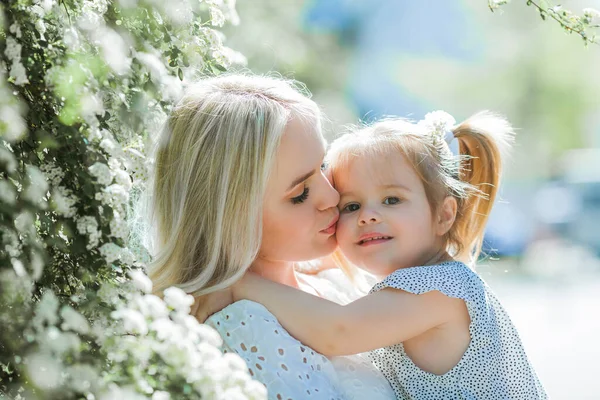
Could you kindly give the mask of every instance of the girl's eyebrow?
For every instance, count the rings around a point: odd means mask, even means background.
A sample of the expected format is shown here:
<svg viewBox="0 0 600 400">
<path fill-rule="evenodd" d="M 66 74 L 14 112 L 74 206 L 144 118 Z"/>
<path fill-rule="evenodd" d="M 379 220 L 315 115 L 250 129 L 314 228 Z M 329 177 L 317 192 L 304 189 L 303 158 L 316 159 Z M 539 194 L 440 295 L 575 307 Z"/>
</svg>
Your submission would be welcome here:
<svg viewBox="0 0 600 400">
<path fill-rule="evenodd" d="M 410 192 L 410 189 L 407 187 L 403 185 L 399 184 L 389 184 L 387 185 L 381 185 L 380 188 L 385 189 L 399 189 L 405 191 Z"/>
</svg>

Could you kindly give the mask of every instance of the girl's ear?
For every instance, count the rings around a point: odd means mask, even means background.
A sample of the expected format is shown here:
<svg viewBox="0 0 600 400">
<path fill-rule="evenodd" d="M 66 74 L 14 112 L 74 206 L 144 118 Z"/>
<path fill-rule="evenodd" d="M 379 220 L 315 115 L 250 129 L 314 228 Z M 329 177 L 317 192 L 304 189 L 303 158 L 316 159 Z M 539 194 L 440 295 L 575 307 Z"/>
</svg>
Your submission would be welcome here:
<svg viewBox="0 0 600 400">
<path fill-rule="evenodd" d="M 436 224 L 436 232 L 438 236 L 444 236 L 450 229 L 454 223 L 456 218 L 457 208 L 458 205 L 456 199 L 452 196 L 447 196 L 443 201 L 441 205 L 438 210 Z"/>
</svg>

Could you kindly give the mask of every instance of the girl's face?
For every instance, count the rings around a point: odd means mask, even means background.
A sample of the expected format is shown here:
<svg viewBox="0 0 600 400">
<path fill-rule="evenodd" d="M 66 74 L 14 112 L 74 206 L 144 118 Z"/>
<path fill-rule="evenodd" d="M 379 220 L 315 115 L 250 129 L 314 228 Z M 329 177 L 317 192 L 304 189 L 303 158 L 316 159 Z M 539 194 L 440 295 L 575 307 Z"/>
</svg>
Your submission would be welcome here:
<svg viewBox="0 0 600 400">
<path fill-rule="evenodd" d="M 274 169 L 268 182 L 263 209 L 263 236 L 259 254 L 259 258 L 266 261 L 304 261 L 318 258 L 331 253 L 336 247 L 335 229 L 339 213 L 337 207 L 339 196 L 322 171 L 322 165 L 325 153 L 325 141 L 315 127 L 296 119 L 291 119 L 281 140 L 277 155 Z"/>
<path fill-rule="evenodd" d="M 396 153 L 370 159 L 365 155 L 351 161 L 347 168 L 341 171 L 336 171 L 334 178 L 335 185 L 340 194 L 340 217 L 337 227 L 337 238 L 340 249 L 352 263 L 378 276 L 385 276 L 400 268 L 423 265 L 427 264 L 440 250 L 443 245 L 442 235 L 437 218 L 433 217 L 422 182 L 404 156 Z"/>
</svg>

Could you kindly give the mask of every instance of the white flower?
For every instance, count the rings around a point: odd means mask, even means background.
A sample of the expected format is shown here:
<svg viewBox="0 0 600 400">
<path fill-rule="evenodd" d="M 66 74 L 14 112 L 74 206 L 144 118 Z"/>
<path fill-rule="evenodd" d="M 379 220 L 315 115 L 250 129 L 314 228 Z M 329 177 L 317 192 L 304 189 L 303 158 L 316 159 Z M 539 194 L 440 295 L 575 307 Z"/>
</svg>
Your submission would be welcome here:
<svg viewBox="0 0 600 400">
<path fill-rule="evenodd" d="M 0 163 L 6 164 L 6 168 L 7 172 L 12 173 L 16 171 L 17 166 L 17 162 L 15 157 L 13 153 L 5 148 L 4 147 L 0 147 Z M 3 117 L 4 117 L 0 111 L 0 121 L 2 121 Z"/>
<path fill-rule="evenodd" d="M 21 62 L 16 60 L 13 60 L 10 70 L 10 76 L 15 79 L 14 84 L 20 86 L 24 84 L 29 83 L 26 72 L 25 68 Z"/>
<path fill-rule="evenodd" d="M 184 320 L 183 318 L 182 323 L 202 341 L 206 342 L 213 346 L 217 347 L 221 346 L 223 342 L 221 337 L 216 330 L 208 325 L 200 323 L 196 318 L 190 315 L 184 315 Z"/>
<path fill-rule="evenodd" d="M 132 303 L 134 307 L 140 311 L 146 317 L 151 318 L 157 320 L 168 317 L 169 311 L 166 305 L 163 300 L 156 296 L 151 294 L 147 294 L 143 296 L 137 296 L 133 299 Z"/>
<path fill-rule="evenodd" d="M 138 168 L 146 162 L 146 157 L 140 151 L 133 148 L 128 148 L 124 150 L 124 152 L 126 157 L 124 161 L 127 169 L 134 170 Z"/>
<path fill-rule="evenodd" d="M 168 75 L 163 78 L 161 86 L 162 92 L 164 97 L 173 101 L 179 100 L 182 95 L 183 91 L 183 85 L 181 80 L 174 76 Z"/>
<path fill-rule="evenodd" d="M 221 10 L 219 8 L 215 7 L 210 7 L 210 20 L 212 25 L 217 27 L 221 27 L 224 25 L 225 21 L 225 16 Z"/>
<path fill-rule="evenodd" d="M 21 56 L 21 50 L 22 46 L 11 36 L 6 37 L 6 45 L 5 52 L 4 52 L 8 59 L 12 61 L 16 59 L 16 60 L 20 60 Z"/>
<path fill-rule="evenodd" d="M 177 311 L 182 313 L 189 314 L 191 306 L 194 302 L 193 296 L 187 294 L 182 290 L 178 288 L 173 286 L 168 288 L 164 290 L 164 299 L 167 304 L 171 307 Z"/>
<path fill-rule="evenodd" d="M 144 335 L 148 334 L 148 326 L 144 317 L 140 312 L 132 309 L 126 308 L 122 308 L 118 310 L 111 313 L 111 315 L 114 319 L 118 319 L 123 321 L 125 331 L 132 333 L 138 333 Z"/>
<path fill-rule="evenodd" d="M 6 141 L 13 143 L 23 139 L 27 132 L 27 127 L 17 106 L 10 104 L 2 104 L 3 101 L 7 101 L 9 99 L 0 97 L 0 133 Z M 16 165 L 11 162 L 9 165 L 9 172 L 14 172 Z M 0 148 L 0 161 L 2 161 L 3 153 L 2 155 L 4 149 Z M 0 75 L 0 80 L 4 78 Z"/>
<path fill-rule="evenodd" d="M 18 38 L 21 38 L 22 36 L 20 28 L 20 26 L 15 22 L 9 27 L 9 31 Z"/>
<path fill-rule="evenodd" d="M 60 359 L 56 359 L 47 354 L 39 353 L 28 356 L 25 363 L 27 370 L 27 375 L 33 384 L 42 390 L 55 389 L 60 386 L 61 376 L 63 368 Z"/>
<path fill-rule="evenodd" d="M 585 17 L 586 17 L 591 20 L 600 19 L 600 11 L 597 10 L 592 8 L 585 8 L 583 11 Z"/>
<path fill-rule="evenodd" d="M 64 353 L 73 351 L 76 352 L 80 349 L 81 341 L 78 335 L 72 332 L 63 332 L 55 326 L 51 326 L 40 332 L 37 337 L 38 343 L 40 347 L 53 353 L 58 357 L 62 357 Z"/>
<path fill-rule="evenodd" d="M 124 188 L 125 191 L 130 191 L 132 187 L 132 184 L 130 175 L 124 170 L 120 169 L 115 169 L 117 170 L 113 170 L 115 176 L 114 177 L 116 183 Z"/>
<path fill-rule="evenodd" d="M 65 330 L 72 330 L 79 333 L 84 334 L 88 333 L 90 329 L 89 325 L 85 317 L 83 316 L 70 306 L 66 305 L 62 307 L 60 315 L 63 319 L 63 323 L 61 325 L 61 329 Z"/>
<path fill-rule="evenodd" d="M 118 205 L 126 205 L 129 199 L 129 194 L 127 190 L 122 186 L 117 184 L 113 184 L 104 189 L 105 192 L 110 195 L 114 202 Z"/>
<path fill-rule="evenodd" d="M 26 271 L 23 263 L 19 259 L 13 258 L 12 257 L 11 262 L 11 263 L 15 272 L 19 277 L 24 278 L 28 275 Z"/>
<path fill-rule="evenodd" d="M 98 122 L 96 116 L 105 114 L 105 112 L 102 99 L 99 94 L 94 94 L 87 92 L 79 97 L 79 111 L 84 120 L 91 126 L 95 126 Z"/>
<path fill-rule="evenodd" d="M 101 237 L 101 232 L 98 228 L 98 222 L 94 217 L 90 216 L 85 216 L 77 219 L 77 229 L 79 233 L 84 235 L 87 234 L 88 236 L 89 242 L 86 247 L 89 251 L 97 246 Z"/>
<path fill-rule="evenodd" d="M 105 259 L 108 264 L 110 264 L 119 259 L 122 249 L 121 247 L 113 243 L 104 243 L 99 249 L 100 253 Z"/>
<path fill-rule="evenodd" d="M 111 235 L 118 238 L 126 239 L 129 234 L 129 229 L 127 224 L 120 216 L 119 212 L 113 209 L 113 218 L 110 222 Z"/>
<path fill-rule="evenodd" d="M 104 138 L 99 144 L 101 148 L 109 154 L 111 155 L 115 155 L 119 153 L 121 151 L 120 146 L 114 139 L 110 138 Z"/>
<path fill-rule="evenodd" d="M 456 120 L 452 116 L 446 112 L 439 110 L 441 111 L 436 111 L 426 114 L 423 120 L 417 124 L 427 129 L 431 133 L 436 133 L 442 135 L 449 130 L 456 124 Z"/>
<path fill-rule="evenodd" d="M 125 248 L 126 249 L 123 249 L 121 253 L 120 258 L 121 263 L 122 263 L 126 265 L 132 265 L 134 264 L 136 260 L 135 256 L 129 249 Z"/>
<path fill-rule="evenodd" d="M 8 182 L 9 181 L 4 180 L 0 180 L 0 201 L 1 201 L 9 205 L 14 205 L 16 202 L 16 192 L 13 185 Z"/>
<path fill-rule="evenodd" d="M 108 390 L 100 394 L 97 400 L 113 400 L 117 399 L 122 400 L 147 400 L 147 397 L 143 395 L 138 393 L 134 388 L 130 387 L 120 387 L 113 383 L 111 383 Z"/>
<path fill-rule="evenodd" d="M 263 384 L 259 382 L 254 380 L 249 380 L 244 388 L 246 393 L 251 400 L 266 399 L 267 397 L 267 389 Z"/>
<path fill-rule="evenodd" d="M 213 49 L 217 49 L 221 47 L 222 47 L 222 41 L 221 37 L 218 32 L 213 29 L 209 28 L 202 28 L 201 31 L 207 44 L 209 48 Z"/>
<path fill-rule="evenodd" d="M 56 2 L 55 0 L 43 0 L 39 1 L 39 4 L 46 13 L 49 13 L 52 9 Z"/>
<path fill-rule="evenodd" d="M 34 318 L 35 319 L 39 320 L 40 324 L 46 321 L 50 325 L 55 325 L 58 321 L 58 311 L 59 303 L 57 298 L 52 291 L 48 290 L 43 294 L 41 299 L 36 308 L 36 314 Z"/>
<path fill-rule="evenodd" d="M 97 179 L 99 183 L 105 186 L 109 185 L 112 181 L 113 177 L 110 169 L 107 165 L 99 162 L 96 163 L 89 167 L 88 169 L 92 175 Z"/>
<path fill-rule="evenodd" d="M 108 304 L 113 304 L 117 299 L 118 301 L 119 292 L 118 288 L 111 282 L 104 282 L 101 286 L 97 293 L 100 300 Z"/>
<path fill-rule="evenodd" d="M 152 290 L 152 282 L 150 279 L 142 270 L 137 269 L 129 271 L 129 275 L 135 287 L 145 293 L 150 293 Z"/>
<path fill-rule="evenodd" d="M 64 178 L 64 173 L 61 167 L 56 166 L 53 162 L 49 162 L 40 166 L 41 171 L 45 174 L 47 179 L 50 181 L 53 186 L 58 186 Z"/>
<path fill-rule="evenodd" d="M 15 226 L 19 232 L 24 233 L 28 233 L 32 232 L 35 228 L 34 223 L 34 217 L 32 213 L 28 211 L 23 211 L 16 216 L 15 221 Z"/>
<path fill-rule="evenodd" d="M 40 34 L 41 38 L 41 39 L 45 41 L 46 39 L 44 35 L 46 32 L 46 26 L 43 19 L 41 18 L 39 18 L 35 23 L 36 28 Z"/>
<path fill-rule="evenodd" d="M 5 246 L 4 249 L 8 254 L 9 256 L 14 257 L 18 257 L 21 253 L 21 245 L 18 237 L 14 231 L 5 228 L 0 225 L 0 230 L 2 242 Z"/>
<path fill-rule="evenodd" d="M 177 330 L 177 327 L 174 322 L 167 317 L 163 317 L 161 318 L 157 318 L 151 322 L 150 326 L 150 330 L 156 332 L 158 339 L 162 341 L 174 337 Z"/>
<path fill-rule="evenodd" d="M 63 35 L 63 43 L 72 50 L 77 50 L 81 45 L 79 34 L 77 30 L 74 26 L 69 26 L 64 28 Z"/>
<path fill-rule="evenodd" d="M 51 200 L 57 213 L 65 217 L 70 218 L 74 217 L 76 213 L 76 208 L 74 207 L 78 199 L 72 193 L 72 191 L 63 186 L 57 186 L 52 192 Z"/>
<path fill-rule="evenodd" d="M 156 391 L 153 393 L 152 400 L 170 400 L 170 393 L 163 391 Z"/>
<path fill-rule="evenodd" d="M 31 261 L 32 277 L 36 282 L 41 277 L 43 270 L 44 265 L 44 261 L 41 255 L 35 251 L 32 250 L 31 255 Z"/>
<path fill-rule="evenodd" d="M 84 392 L 89 391 L 95 387 L 100 380 L 100 375 L 91 365 L 77 363 L 67 368 L 66 374 L 69 379 L 69 385 L 75 392 Z"/>
<path fill-rule="evenodd" d="M 27 165 L 26 170 L 28 177 L 28 184 L 23 194 L 23 197 L 42 208 L 45 208 L 45 205 L 43 197 L 47 194 L 48 188 L 49 186 L 43 173 L 36 167 L 31 165 Z"/>
<path fill-rule="evenodd" d="M 140 52 L 136 54 L 136 57 L 141 64 L 149 71 L 152 81 L 156 83 L 161 83 L 164 76 L 168 76 L 168 71 L 163 62 L 160 58 L 152 54 Z"/>
<path fill-rule="evenodd" d="M 108 66 L 118 75 L 124 75 L 130 71 L 131 63 L 131 59 L 128 55 L 129 51 L 129 47 L 120 34 L 110 28 L 102 27 L 95 36 L 96 41 L 100 42 L 100 47 L 105 60 Z"/>
</svg>

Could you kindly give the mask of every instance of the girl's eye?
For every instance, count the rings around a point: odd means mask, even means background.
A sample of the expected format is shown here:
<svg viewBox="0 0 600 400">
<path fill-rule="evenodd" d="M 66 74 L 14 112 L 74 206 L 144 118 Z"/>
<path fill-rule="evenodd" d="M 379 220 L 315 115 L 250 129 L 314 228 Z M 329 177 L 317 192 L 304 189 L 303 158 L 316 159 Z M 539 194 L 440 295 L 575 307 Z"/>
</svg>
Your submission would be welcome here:
<svg viewBox="0 0 600 400">
<path fill-rule="evenodd" d="M 341 212 L 344 213 L 350 213 L 356 211 L 360 208 L 360 205 L 356 203 L 351 203 L 342 208 Z"/>
<path fill-rule="evenodd" d="M 393 205 L 398 204 L 402 201 L 397 197 L 388 197 L 384 199 L 383 203 L 387 205 Z"/>
<path fill-rule="evenodd" d="M 292 198 L 291 200 L 293 204 L 299 204 L 304 202 L 308 197 L 309 192 L 309 188 L 307 187 L 305 187 L 302 193 L 298 196 Z"/>
</svg>

